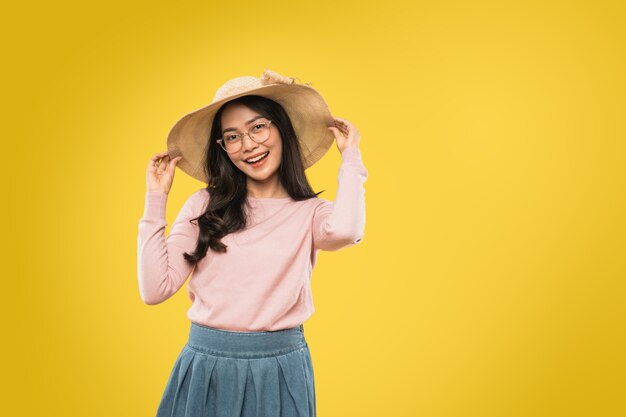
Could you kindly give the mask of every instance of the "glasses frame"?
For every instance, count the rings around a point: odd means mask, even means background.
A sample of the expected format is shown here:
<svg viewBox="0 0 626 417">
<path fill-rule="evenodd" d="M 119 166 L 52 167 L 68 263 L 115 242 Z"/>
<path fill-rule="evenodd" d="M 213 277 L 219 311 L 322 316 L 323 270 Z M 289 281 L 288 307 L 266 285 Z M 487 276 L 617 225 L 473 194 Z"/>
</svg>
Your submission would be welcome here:
<svg viewBox="0 0 626 417">
<path fill-rule="evenodd" d="M 236 151 L 229 152 L 226 148 L 224 144 L 224 137 L 222 137 L 216 140 L 216 142 L 220 144 L 221 148 L 224 149 L 225 152 L 230 153 L 236 153 L 240 151 L 243 147 L 243 137 L 246 135 L 253 141 L 258 144 L 264 143 L 265 142 L 269 139 L 271 135 L 271 131 L 267 138 L 260 142 L 256 141 L 249 133 L 249 131 L 243 132 L 241 132 L 237 131 L 237 133 L 241 135 L 241 147 Z M 266 121 L 267 119 L 268 125 L 268 129 L 271 129 L 272 124 L 272 120 L 270 119 L 265 118 Z M 255 122 L 254 126 L 259 123 Z"/>
</svg>

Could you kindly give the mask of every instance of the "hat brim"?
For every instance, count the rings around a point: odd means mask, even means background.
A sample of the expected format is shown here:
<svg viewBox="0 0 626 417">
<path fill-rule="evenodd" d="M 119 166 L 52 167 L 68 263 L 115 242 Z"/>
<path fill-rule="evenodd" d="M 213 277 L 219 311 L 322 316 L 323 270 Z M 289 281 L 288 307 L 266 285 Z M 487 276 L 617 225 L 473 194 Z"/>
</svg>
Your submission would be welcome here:
<svg viewBox="0 0 626 417">
<path fill-rule="evenodd" d="M 180 169 L 192 177 L 208 184 L 209 180 L 206 176 L 204 166 L 211 127 L 216 113 L 222 105 L 238 97 L 249 95 L 257 95 L 269 98 L 279 103 L 286 111 L 292 123 L 299 140 L 303 165 L 306 170 L 324 156 L 331 146 L 334 140 L 334 134 L 326 128 L 334 126 L 334 119 L 323 97 L 313 88 L 307 85 L 297 84 L 272 84 L 233 95 L 186 114 L 176 122 L 169 132 L 167 140 L 167 148 L 171 159 L 181 155 L 184 157 L 176 164 Z"/>
</svg>

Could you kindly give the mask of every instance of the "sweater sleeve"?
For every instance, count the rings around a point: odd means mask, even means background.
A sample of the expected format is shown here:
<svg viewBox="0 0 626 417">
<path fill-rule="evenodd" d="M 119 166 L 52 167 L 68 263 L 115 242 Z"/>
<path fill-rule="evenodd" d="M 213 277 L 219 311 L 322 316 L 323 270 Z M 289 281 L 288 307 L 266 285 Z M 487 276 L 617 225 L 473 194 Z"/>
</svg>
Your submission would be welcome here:
<svg viewBox="0 0 626 417">
<path fill-rule="evenodd" d="M 363 185 L 367 179 L 368 173 L 362 162 L 360 149 L 356 147 L 348 147 L 342 151 L 342 163 L 340 167 L 338 178 L 338 188 L 334 202 L 325 200 L 316 207 L 313 219 L 313 245 L 315 250 L 335 251 L 346 247 L 355 245 L 362 241 L 365 224 L 365 190 Z"/>
<path fill-rule="evenodd" d="M 146 192 L 143 217 L 139 220 L 138 233 L 138 281 L 141 298 L 147 304 L 151 305 L 158 304 L 168 299 L 178 291 L 186 280 L 193 268 L 183 257 L 184 252 L 190 253 L 195 250 L 199 231 L 197 224 L 188 222 L 201 214 L 206 190 L 201 189 L 190 196 L 184 204 L 174 222 L 167 237 L 164 234 L 167 224 L 165 216 L 166 212 L 167 194 L 162 192 Z"/>
</svg>

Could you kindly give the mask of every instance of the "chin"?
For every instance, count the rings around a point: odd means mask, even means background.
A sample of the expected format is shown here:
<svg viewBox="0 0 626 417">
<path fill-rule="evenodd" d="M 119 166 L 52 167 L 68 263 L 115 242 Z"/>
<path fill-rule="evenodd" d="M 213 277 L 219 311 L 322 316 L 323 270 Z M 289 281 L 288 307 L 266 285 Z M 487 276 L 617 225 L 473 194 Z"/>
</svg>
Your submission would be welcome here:
<svg viewBox="0 0 626 417">
<path fill-rule="evenodd" d="M 278 174 L 278 167 L 276 167 L 272 169 L 264 170 L 263 172 L 247 171 L 245 172 L 252 178 L 258 180 L 264 180 L 268 179 L 274 175 Z"/>
</svg>

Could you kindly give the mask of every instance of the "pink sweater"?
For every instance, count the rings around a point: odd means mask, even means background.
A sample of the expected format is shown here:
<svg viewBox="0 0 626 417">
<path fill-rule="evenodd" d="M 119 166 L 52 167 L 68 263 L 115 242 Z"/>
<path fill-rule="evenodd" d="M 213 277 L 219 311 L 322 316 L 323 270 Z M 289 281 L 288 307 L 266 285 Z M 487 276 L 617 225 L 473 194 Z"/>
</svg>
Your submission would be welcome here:
<svg viewBox="0 0 626 417">
<path fill-rule="evenodd" d="M 141 298 L 148 305 L 158 304 L 168 299 L 178 291 L 191 273 L 187 291 L 192 303 L 186 315 L 191 321 L 208 326 L 235 331 L 267 331 L 296 327 L 309 318 L 314 310 L 310 282 L 319 250 L 333 251 L 358 244 L 364 235 L 365 218 L 364 183 L 368 174 L 362 162 L 359 147 L 349 147 L 343 150 L 338 179 L 338 188 L 334 202 L 318 197 L 296 202 L 290 198 L 248 198 L 252 206 L 245 229 L 227 235 L 220 240 L 228 246 L 226 253 L 217 253 L 209 248 L 206 256 L 193 268 L 183 257 L 184 252 L 192 253 L 195 249 L 199 228 L 187 221 L 204 213 L 209 196 L 206 188 L 199 189 L 187 199 L 171 227 L 169 234 L 165 238 L 167 193 L 146 191 L 144 213 L 138 228 L 138 281 Z"/>
</svg>

